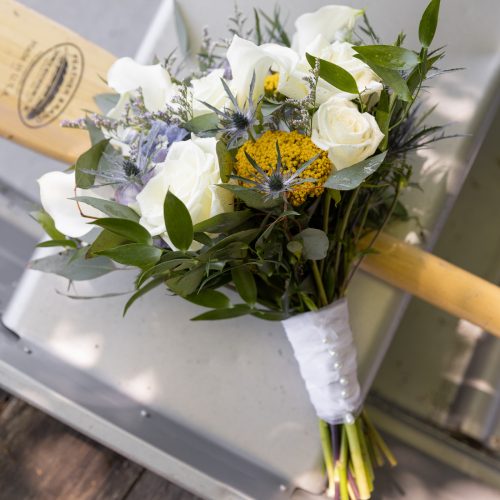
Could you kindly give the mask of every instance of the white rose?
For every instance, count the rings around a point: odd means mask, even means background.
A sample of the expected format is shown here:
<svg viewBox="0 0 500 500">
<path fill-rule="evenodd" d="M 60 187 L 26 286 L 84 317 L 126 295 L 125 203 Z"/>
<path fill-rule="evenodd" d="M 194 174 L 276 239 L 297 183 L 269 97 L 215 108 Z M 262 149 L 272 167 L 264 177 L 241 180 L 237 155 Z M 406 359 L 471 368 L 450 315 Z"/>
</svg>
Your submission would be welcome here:
<svg viewBox="0 0 500 500">
<path fill-rule="evenodd" d="M 318 9 L 317 12 L 304 14 L 298 17 L 295 23 L 296 32 L 293 38 L 292 48 L 301 55 L 305 53 L 306 48 L 314 39 L 319 34 L 323 35 L 330 43 L 336 40 L 343 41 L 349 37 L 354 27 L 357 17 L 361 15 L 364 11 L 346 6 L 329 5 Z"/>
<path fill-rule="evenodd" d="M 173 143 L 164 162 L 157 167 L 155 176 L 150 179 L 136 199 L 139 212 L 141 216 L 140 223 L 149 230 L 152 235 L 160 235 L 169 243 L 163 216 L 163 203 L 168 190 L 177 196 L 186 206 L 190 213 L 194 225 L 195 224 L 223 212 L 233 211 L 233 196 L 229 191 L 218 186 L 221 182 L 217 155 L 215 138 L 192 138 L 194 139 Z"/>
<path fill-rule="evenodd" d="M 103 217 L 102 213 L 90 206 L 82 203 L 81 206 L 82 212 L 90 217 L 82 217 L 76 201 L 71 199 L 77 196 L 86 196 L 99 197 L 94 192 L 87 190 L 75 189 L 75 172 L 65 173 L 58 171 L 53 171 L 45 174 L 38 179 L 40 191 L 40 197 L 43 208 L 53 219 L 56 227 L 60 232 L 70 237 L 79 238 L 91 231 L 95 227 L 87 223 L 92 222 L 92 217 Z"/>
<path fill-rule="evenodd" d="M 250 84 L 255 73 L 255 85 L 253 97 L 255 101 L 264 94 L 264 82 L 271 69 L 280 73 L 280 85 L 284 86 L 287 81 L 288 77 L 293 71 L 299 60 L 298 54 L 290 48 L 271 43 L 258 46 L 252 42 L 241 38 L 235 35 L 227 52 L 227 56 L 231 69 L 233 78 L 231 82 L 231 86 L 236 94 L 240 106 L 243 106 L 248 99 Z"/>
<path fill-rule="evenodd" d="M 368 113 L 360 113 L 356 105 L 350 101 L 334 96 L 321 105 L 313 117 L 313 130 L 311 139 L 319 148 L 328 151 L 328 155 L 334 166 L 338 170 L 351 166 L 373 155 L 384 136 L 380 130 L 374 117 Z"/>
<path fill-rule="evenodd" d="M 152 112 L 163 110 L 166 103 L 177 93 L 177 86 L 172 83 L 169 73 L 160 64 L 152 65 L 143 65 L 136 62 L 132 58 L 125 57 L 117 60 L 111 67 L 108 72 L 107 79 L 108 85 L 121 95 L 119 102 L 107 115 L 114 118 L 119 118 L 123 110 L 125 105 L 130 99 L 135 91 L 140 88 L 144 98 L 144 103 L 147 109 Z"/>
<path fill-rule="evenodd" d="M 223 78 L 224 70 L 222 69 L 216 69 L 206 76 L 199 79 L 193 79 L 191 82 L 191 89 L 193 101 L 193 116 L 196 117 L 213 112 L 202 102 L 206 102 L 218 109 L 223 109 L 228 101 L 228 96 L 222 84 L 221 79 Z"/>
</svg>

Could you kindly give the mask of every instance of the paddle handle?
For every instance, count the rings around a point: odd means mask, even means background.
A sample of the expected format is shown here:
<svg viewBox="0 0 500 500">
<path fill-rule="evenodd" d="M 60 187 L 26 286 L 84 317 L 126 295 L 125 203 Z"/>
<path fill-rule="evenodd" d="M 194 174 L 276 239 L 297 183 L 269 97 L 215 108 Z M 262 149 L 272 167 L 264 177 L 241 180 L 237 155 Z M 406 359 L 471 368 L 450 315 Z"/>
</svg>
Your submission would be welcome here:
<svg viewBox="0 0 500 500">
<path fill-rule="evenodd" d="M 374 247 L 379 253 L 367 254 L 361 264 L 361 268 L 368 273 L 394 286 L 412 294 L 455 316 L 465 319 L 481 327 L 486 331 L 500 337 L 500 288 L 495 285 L 436 256 L 401 241 L 386 234 L 380 234 L 376 241 Z"/>
<path fill-rule="evenodd" d="M 0 135 L 46 155 L 70 163 L 88 147 L 88 134 L 84 131 L 61 128 L 60 123 L 63 119 L 76 119 L 85 115 L 85 110 L 97 110 L 93 100 L 94 95 L 110 91 L 104 82 L 108 69 L 115 59 L 111 54 L 64 27 L 13 0 L 0 0 Z"/>
</svg>

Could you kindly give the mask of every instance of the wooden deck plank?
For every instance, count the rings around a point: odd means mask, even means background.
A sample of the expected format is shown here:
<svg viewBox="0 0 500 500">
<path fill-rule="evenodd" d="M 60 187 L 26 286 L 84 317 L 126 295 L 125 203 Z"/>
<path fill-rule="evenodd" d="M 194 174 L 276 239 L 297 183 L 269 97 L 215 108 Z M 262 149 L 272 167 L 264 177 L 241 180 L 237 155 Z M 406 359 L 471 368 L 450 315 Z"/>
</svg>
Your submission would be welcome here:
<svg viewBox="0 0 500 500">
<path fill-rule="evenodd" d="M 120 500 L 126 496 L 143 471 L 141 467 L 70 429 L 56 420 L 31 407 L 25 403 L 13 398 L 8 403 L 0 414 L 0 500 Z"/>
</svg>

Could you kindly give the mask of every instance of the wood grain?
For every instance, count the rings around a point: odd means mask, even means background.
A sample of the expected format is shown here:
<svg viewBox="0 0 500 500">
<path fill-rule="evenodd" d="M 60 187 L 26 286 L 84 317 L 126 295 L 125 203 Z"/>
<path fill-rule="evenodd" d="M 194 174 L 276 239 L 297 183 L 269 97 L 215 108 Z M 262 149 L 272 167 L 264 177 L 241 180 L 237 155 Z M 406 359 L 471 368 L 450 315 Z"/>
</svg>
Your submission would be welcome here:
<svg viewBox="0 0 500 500">
<path fill-rule="evenodd" d="M 465 319 L 481 327 L 486 331 L 500 337 L 500 288 L 436 256 L 401 241 L 386 234 L 380 234 L 374 246 L 378 253 L 366 255 L 361 264 L 361 268 L 365 271 L 396 287 L 412 294 L 457 317 Z M 367 243 L 369 236 L 363 243 Z"/>
<path fill-rule="evenodd" d="M 70 163 L 89 146 L 87 132 L 60 128 L 61 119 L 76 119 L 85 115 L 85 110 L 97 110 L 93 100 L 94 95 L 110 91 L 103 81 L 111 64 L 116 59 L 111 54 L 55 22 L 12 0 L 0 0 L 0 135 L 51 157 Z M 22 117 L 31 113 L 37 117 L 23 121 Z"/>
</svg>

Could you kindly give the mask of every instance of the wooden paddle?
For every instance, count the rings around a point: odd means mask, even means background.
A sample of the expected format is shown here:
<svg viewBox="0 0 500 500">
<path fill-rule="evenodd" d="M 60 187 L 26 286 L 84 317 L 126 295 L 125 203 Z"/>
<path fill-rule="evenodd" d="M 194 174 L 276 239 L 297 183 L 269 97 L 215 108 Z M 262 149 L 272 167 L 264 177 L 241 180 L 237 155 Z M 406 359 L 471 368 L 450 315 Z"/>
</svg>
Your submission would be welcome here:
<svg viewBox="0 0 500 500">
<path fill-rule="evenodd" d="M 59 124 L 61 119 L 73 119 L 81 117 L 85 110 L 95 110 L 93 95 L 109 91 L 101 79 L 115 59 L 112 55 L 67 29 L 12 0 L 0 0 L 0 131 L 3 136 L 49 156 L 71 163 L 88 147 L 87 134 L 76 130 L 62 129 Z M 500 336 L 500 288 L 439 258 L 382 233 L 374 246 L 380 253 L 367 255 L 360 265 L 363 270 L 452 314 L 476 324 L 493 334 Z"/>
</svg>

